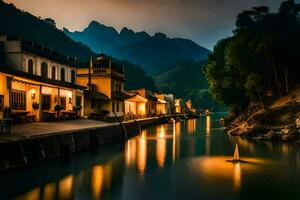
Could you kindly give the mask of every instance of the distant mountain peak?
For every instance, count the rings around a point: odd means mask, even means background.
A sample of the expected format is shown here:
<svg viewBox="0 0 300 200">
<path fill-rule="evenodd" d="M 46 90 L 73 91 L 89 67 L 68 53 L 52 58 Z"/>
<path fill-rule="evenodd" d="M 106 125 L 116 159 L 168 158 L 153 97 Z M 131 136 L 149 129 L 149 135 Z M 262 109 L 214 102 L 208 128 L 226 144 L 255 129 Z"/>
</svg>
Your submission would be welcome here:
<svg viewBox="0 0 300 200">
<path fill-rule="evenodd" d="M 121 30 L 119 35 L 128 34 L 135 34 L 135 32 L 133 30 L 129 29 L 126 27 L 125 27 Z"/>
<path fill-rule="evenodd" d="M 158 32 L 154 34 L 153 38 L 158 39 L 167 39 L 167 35 L 163 33 L 159 32 Z"/>
</svg>

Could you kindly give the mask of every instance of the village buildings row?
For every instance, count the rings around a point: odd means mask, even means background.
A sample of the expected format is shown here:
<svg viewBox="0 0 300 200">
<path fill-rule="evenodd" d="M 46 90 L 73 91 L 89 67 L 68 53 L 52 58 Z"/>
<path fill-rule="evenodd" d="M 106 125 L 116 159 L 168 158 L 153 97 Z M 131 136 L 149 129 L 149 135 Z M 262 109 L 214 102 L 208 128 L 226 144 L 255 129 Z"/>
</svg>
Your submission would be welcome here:
<svg viewBox="0 0 300 200">
<path fill-rule="evenodd" d="M 124 66 L 115 62 L 109 57 L 103 54 L 95 58 L 91 59 L 89 63 L 82 65 L 74 58 L 63 55 L 50 49 L 38 44 L 24 40 L 18 37 L 11 37 L 0 34 L 0 119 L 5 118 L 7 114 L 20 121 L 46 121 L 58 118 L 74 118 L 78 117 L 112 121 L 116 120 L 116 116 L 124 120 L 126 120 L 179 113 L 184 113 L 188 111 L 193 111 L 190 101 L 185 103 L 180 99 L 175 99 L 173 94 L 163 94 L 153 93 L 145 89 L 140 89 L 129 91 L 125 91 L 125 80 Z"/>
</svg>

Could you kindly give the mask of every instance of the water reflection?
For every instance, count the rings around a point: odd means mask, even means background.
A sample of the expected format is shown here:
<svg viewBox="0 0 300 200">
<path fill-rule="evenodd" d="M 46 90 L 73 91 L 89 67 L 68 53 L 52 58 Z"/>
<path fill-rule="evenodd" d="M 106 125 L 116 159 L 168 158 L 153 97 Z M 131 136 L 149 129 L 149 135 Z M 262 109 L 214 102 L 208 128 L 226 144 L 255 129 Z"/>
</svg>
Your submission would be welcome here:
<svg viewBox="0 0 300 200">
<path fill-rule="evenodd" d="M 59 190 L 58 192 L 59 194 L 59 199 L 61 199 L 66 200 L 71 199 L 72 192 L 73 180 L 74 179 L 73 175 L 70 175 L 66 177 L 59 181 L 59 188 L 58 186 Z"/>
<path fill-rule="evenodd" d="M 36 188 L 26 193 L 21 196 L 16 198 L 16 200 L 39 200 L 40 194 L 40 188 Z"/>
<path fill-rule="evenodd" d="M 93 192 L 93 195 L 94 199 L 100 199 L 102 189 L 103 185 L 104 174 L 104 170 L 102 166 L 100 165 L 98 165 L 94 167 L 92 171 L 92 179 L 91 183 Z"/>
<path fill-rule="evenodd" d="M 212 116 L 208 115 L 206 117 L 206 128 L 205 126 L 206 130 L 206 134 L 209 135 L 211 131 L 211 117 Z"/>
<path fill-rule="evenodd" d="M 137 168 L 139 172 L 143 173 L 145 171 L 147 162 L 147 141 L 146 137 L 139 137 L 138 139 L 138 143 L 137 160 Z"/>
<path fill-rule="evenodd" d="M 192 134 L 194 134 L 196 131 L 196 123 L 197 123 L 196 119 L 189 119 L 191 120 L 187 120 L 186 124 L 187 122 L 187 133 Z"/>
<path fill-rule="evenodd" d="M 113 153 L 109 154 L 105 151 L 95 155 L 95 153 L 88 159 L 84 153 L 83 162 L 79 159 L 66 164 L 61 164 L 54 166 L 44 167 L 45 175 L 37 178 L 38 180 L 23 182 L 23 186 L 18 186 L 18 180 L 28 180 L 28 174 L 33 176 L 37 170 L 29 169 L 31 171 L 9 179 L 9 181 L 1 177 L 0 182 L 3 191 L 9 193 L 5 196 L 0 192 L 0 199 L 34 200 L 39 199 L 49 200 L 56 199 L 131 199 L 174 199 L 174 193 L 177 199 L 203 199 L 203 197 L 212 197 L 212 199 L 235 199 L 239 195 L 253 200 L 248 191 L 264 188 L 267 194 L 278 191 L 273 189 L 270 182 L 285 191 L 300 192 L 289 188 L 299 183 L 300 171 L 300 154 L 298 149 L 288 145 L 275 145 L 270 143 L 256 144 L 237 138 L 229 137 L 225 134 L 220 134 L 222 130 L 216 128 L 217 120 L 212 120 L 214 116 L 206 116 L 201 119 L 155 126 L 142 131 L 141 135 L 128 140 L 124 152 L 120 151 L 119 143 Z M 241 159 L 249 162 L 236 164 L 225 161 L 232 159 L 233 148 L 236 143 L 240 146 Z M 151 187 L 151 196 L 146 190 Z"/>
<path fill-rule="evenodd" d="M 165 133 L 165 129 L 164 125 L 162 125 L 157 127 L 157 133 L 156 150 L 156 157 L 158 166 L 162 168 L 164 166 L 166 155 L 166 142 Z"/>
</svg>

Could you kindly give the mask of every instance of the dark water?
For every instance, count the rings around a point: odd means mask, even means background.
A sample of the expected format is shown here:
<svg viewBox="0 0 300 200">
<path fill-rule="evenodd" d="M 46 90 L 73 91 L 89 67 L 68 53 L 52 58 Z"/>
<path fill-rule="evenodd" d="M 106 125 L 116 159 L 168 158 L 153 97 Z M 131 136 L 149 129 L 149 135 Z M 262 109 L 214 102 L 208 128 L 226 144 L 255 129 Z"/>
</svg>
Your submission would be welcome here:
<svg viewBox="0 0 300 200">
<path fill-rule="evenodd" d="M 151 199 L 232 199 L 300 199 L 300 149 L 294 145 L 264 143 L 254 144 L 238 138 L 229 137 L 219 126 L 217 116 L 213 116 L 179 123 L 161 125 L 144 130 L 141 136 L 128 140 L 125 151 L 121 151 L 120 144 L 111 145 L 101 149 L 97 152 L 80 154 L 67 163 L 56 162 L 42 164 L 34 167 L 10 174 L 0 175 L 0 199 L 34 200 L 39 199 L 49 200 L 54 199 L 126 199 L 130 200 Z M 235 143 L 239 144 L 240 156 L 249 163 L 234 164 L 225 161 L 232 158 Z"/>
</svg>

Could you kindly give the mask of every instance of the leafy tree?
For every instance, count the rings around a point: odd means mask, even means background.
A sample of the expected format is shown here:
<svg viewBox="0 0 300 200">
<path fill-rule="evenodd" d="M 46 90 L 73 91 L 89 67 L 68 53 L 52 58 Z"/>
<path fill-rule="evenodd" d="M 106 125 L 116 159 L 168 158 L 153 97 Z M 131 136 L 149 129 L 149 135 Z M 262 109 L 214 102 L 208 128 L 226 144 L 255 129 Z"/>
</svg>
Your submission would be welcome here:
<svg viewBox="0 0 300 200">
<path fill-rule="evenodd" d="M 269 13 L 268 7 L 255 7 L 251 10 L 245 11 L 238 15 L 236 23 L 236 28 L 232 37 L 221 41 L 215 46 L 213 54 L 210 57 L 204 71 L 209 84 L 210 91 L 216 100 L 234 108 L 242 109 L 246 107 L 250 101 L 257 101 L 263 104 L 268 100 L 270 92 L 276 95 L 282 95 L 288 93 L 292 87 L 300 83 L 299 77 L 300 75 L 299 65 L 300 61 L 300 21 L 299 17 L 300 5 L 292 1 L 284 1 L 280 7 L 278 13 Z"/>
</svg>

